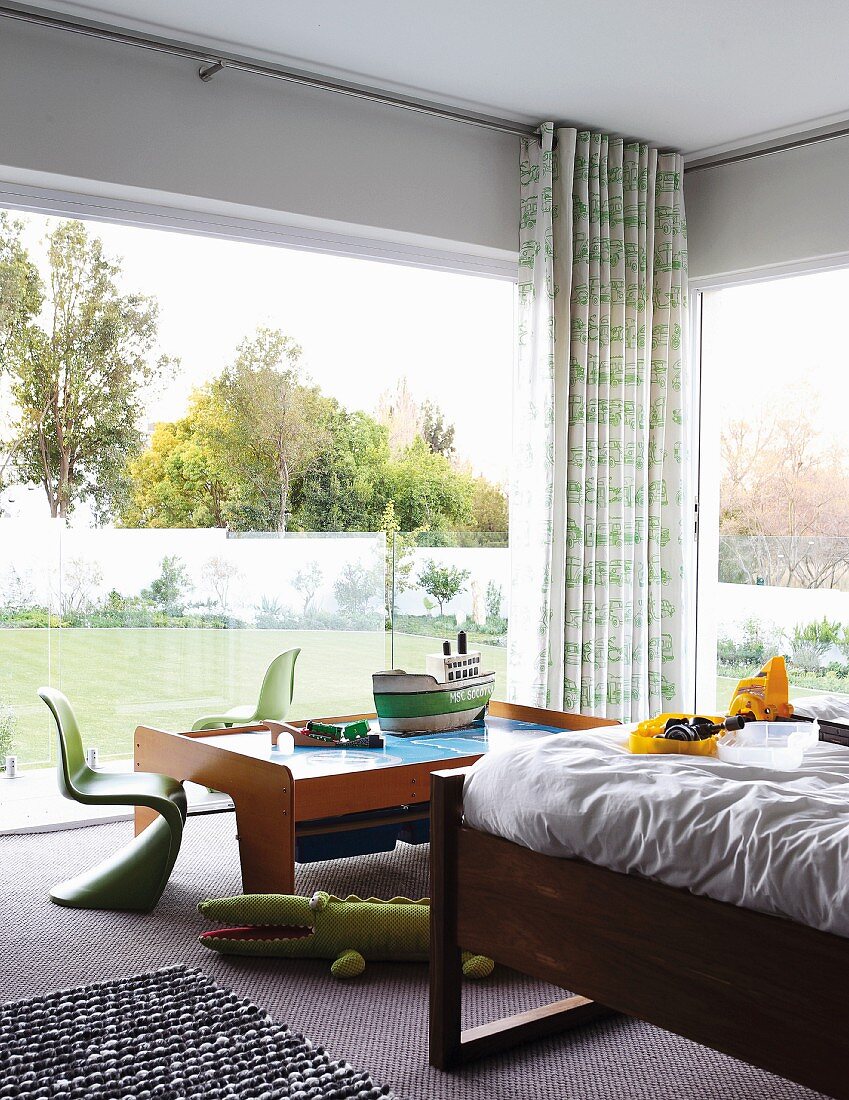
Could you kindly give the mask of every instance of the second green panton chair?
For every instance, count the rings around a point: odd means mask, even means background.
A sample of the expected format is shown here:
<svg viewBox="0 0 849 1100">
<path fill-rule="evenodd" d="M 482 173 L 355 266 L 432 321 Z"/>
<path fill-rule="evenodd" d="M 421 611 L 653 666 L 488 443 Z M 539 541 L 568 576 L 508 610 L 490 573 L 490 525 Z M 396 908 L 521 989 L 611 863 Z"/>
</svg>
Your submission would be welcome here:
<svg viewBox="0 0 849 1100">
<path fill-rule="evenodd" d="M 301 648 L 292 648 L 277 655 L 267 668 L 256 705 L 237 706 L 223 713 L 205 716 L 194 723 L 192 732 L 237 725 L 257 723 L 267 720 L 285 721 L 293 697 L 295 664 Z"/>
<path fill-rule="evenodd" d="M 180 848 L 187 807 L 185 792 L 180 782 L 167 776 L 148 772 L 112 773 L 94 771 L 86 764 L 80 731 L 70 703 L 62 692 L 44 686 L 37 693 L 51 710 L 57 726 L 60 752 L 58 775 L 60 791 L 69 799 L 88 805 L 142 806 L 157 811 L 158 818 L 125 846 L 91 869 L 53 888 L 50 895 L 52 901 L 61 906 L 80 908 L 147 912 L 155 907 L 164 890 Z"/>
</svg>

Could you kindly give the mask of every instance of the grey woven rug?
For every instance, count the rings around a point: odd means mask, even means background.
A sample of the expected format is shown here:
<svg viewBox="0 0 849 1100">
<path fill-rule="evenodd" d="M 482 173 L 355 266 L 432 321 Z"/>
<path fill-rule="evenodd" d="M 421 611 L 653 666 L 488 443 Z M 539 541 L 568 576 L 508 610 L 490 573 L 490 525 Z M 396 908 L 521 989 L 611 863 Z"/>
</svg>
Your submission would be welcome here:
<svg viewBox="0 0 849 1100">
<path fill-rule="evenodd" d="M 248 1001 L 222 989 L 198 970 L 174 966 L 132 978 L 76 988 L 0 1007 L 0 1097 L 22 1100 L 106 1100 L 110 1098 L 203 1098 L 207 1100 L 391 1100 L 392 1094 L 343 1061 L 332 1061 L 326 1051 L 283 1025 L 275 1024 L 269 1015 Z"/>
</svg>

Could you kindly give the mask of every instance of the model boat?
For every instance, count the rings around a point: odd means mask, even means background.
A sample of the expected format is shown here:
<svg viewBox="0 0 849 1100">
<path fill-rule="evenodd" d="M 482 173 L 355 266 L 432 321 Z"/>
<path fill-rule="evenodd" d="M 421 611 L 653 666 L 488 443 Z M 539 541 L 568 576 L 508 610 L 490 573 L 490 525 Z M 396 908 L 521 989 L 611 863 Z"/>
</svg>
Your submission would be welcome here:
<svg viewBox="0 0 849 1100">
<path fill-rule="evenodd" d="M 457 654 L 452 653 L 450 642 L 443 643 L 443 653 L 426 656 L 426 672 L 421 674 L 395 669 L 373 674 L 373 688 L 376 712 L 381 730 L 403 735 L 442 732 L 461 728 L 484 716 L 495 686 L 495 672 L 481 672 L 481 654 L 476 651 L 467 652 L 465 632 L 458 634 Z"/>
</svg>

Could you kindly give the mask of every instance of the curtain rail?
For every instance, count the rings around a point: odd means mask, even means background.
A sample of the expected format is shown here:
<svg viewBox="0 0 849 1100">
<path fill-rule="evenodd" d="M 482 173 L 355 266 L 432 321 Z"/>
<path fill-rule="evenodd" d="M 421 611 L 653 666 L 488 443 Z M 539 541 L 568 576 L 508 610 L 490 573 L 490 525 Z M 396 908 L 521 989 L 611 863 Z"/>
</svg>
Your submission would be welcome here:
<svg viewBox="0 0 849 1100">
<path fill-rule="evenodd" d="M 770 144 L 734 152 L 734 151 L 695 161 L 692 165 L 685 165 L 685 173 L 697 172 L 764 157 L 837 139 L 849 137 L 849 123 L 844 123 L 839 126 L 831 129 L 805 134 L 799 134 L 782 139 Z"/>
<path fill-rule="evenodd" d="M 97 22 L 80 21 L 29 7 L 0 4 L 0 17 L 178 57 L 201 63 L 198 76 L 206 82 L 222 69 L 229 69 L 309 87 L 433 117 L 517 136 L 526 136 L 534 133 L 537 127 L 454 109 L 427 102 L 388 94 L 355 85 L 338 82 L 315 75 L 243 58 L 200 46 L 151 37 L 135 31 L 121 31 Z"/>
</svg>

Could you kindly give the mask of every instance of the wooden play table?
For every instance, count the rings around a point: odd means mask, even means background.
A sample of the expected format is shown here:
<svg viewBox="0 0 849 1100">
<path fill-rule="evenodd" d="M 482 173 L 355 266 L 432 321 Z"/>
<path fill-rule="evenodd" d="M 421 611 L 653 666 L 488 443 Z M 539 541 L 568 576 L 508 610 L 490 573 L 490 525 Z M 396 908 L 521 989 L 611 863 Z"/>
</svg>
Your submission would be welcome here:
<svg viewBox="0 0 849 1100">
<path fill-rule="evenodd" d="M 269 730 L 257 725 L 180 734 L 139 726 L 135 736 L 135 767 L 213 788 L 230 796 L 235 806 L 243 891 L 293 893 L 296 839 L 340 834 L 347 830 L 424 822 L 429 816 L 430 776 L 433 771 L 470 766 L 487 751 L 501 751 L 522 740 L 566 729 L 581 729 L 608 723 L 582 716 L 493 702 L 485 722 L 459 731 L 406 738 L 385 734 L 385 748 L 369 750 L 296 748 L 293 753 L 272 752 Z M 143 807 L 136 810 L 136 833 L 146 827 L 156 815 Z M 334 720 L 373 719 L 374 715 L 356 715 Z"/>
</svg>

